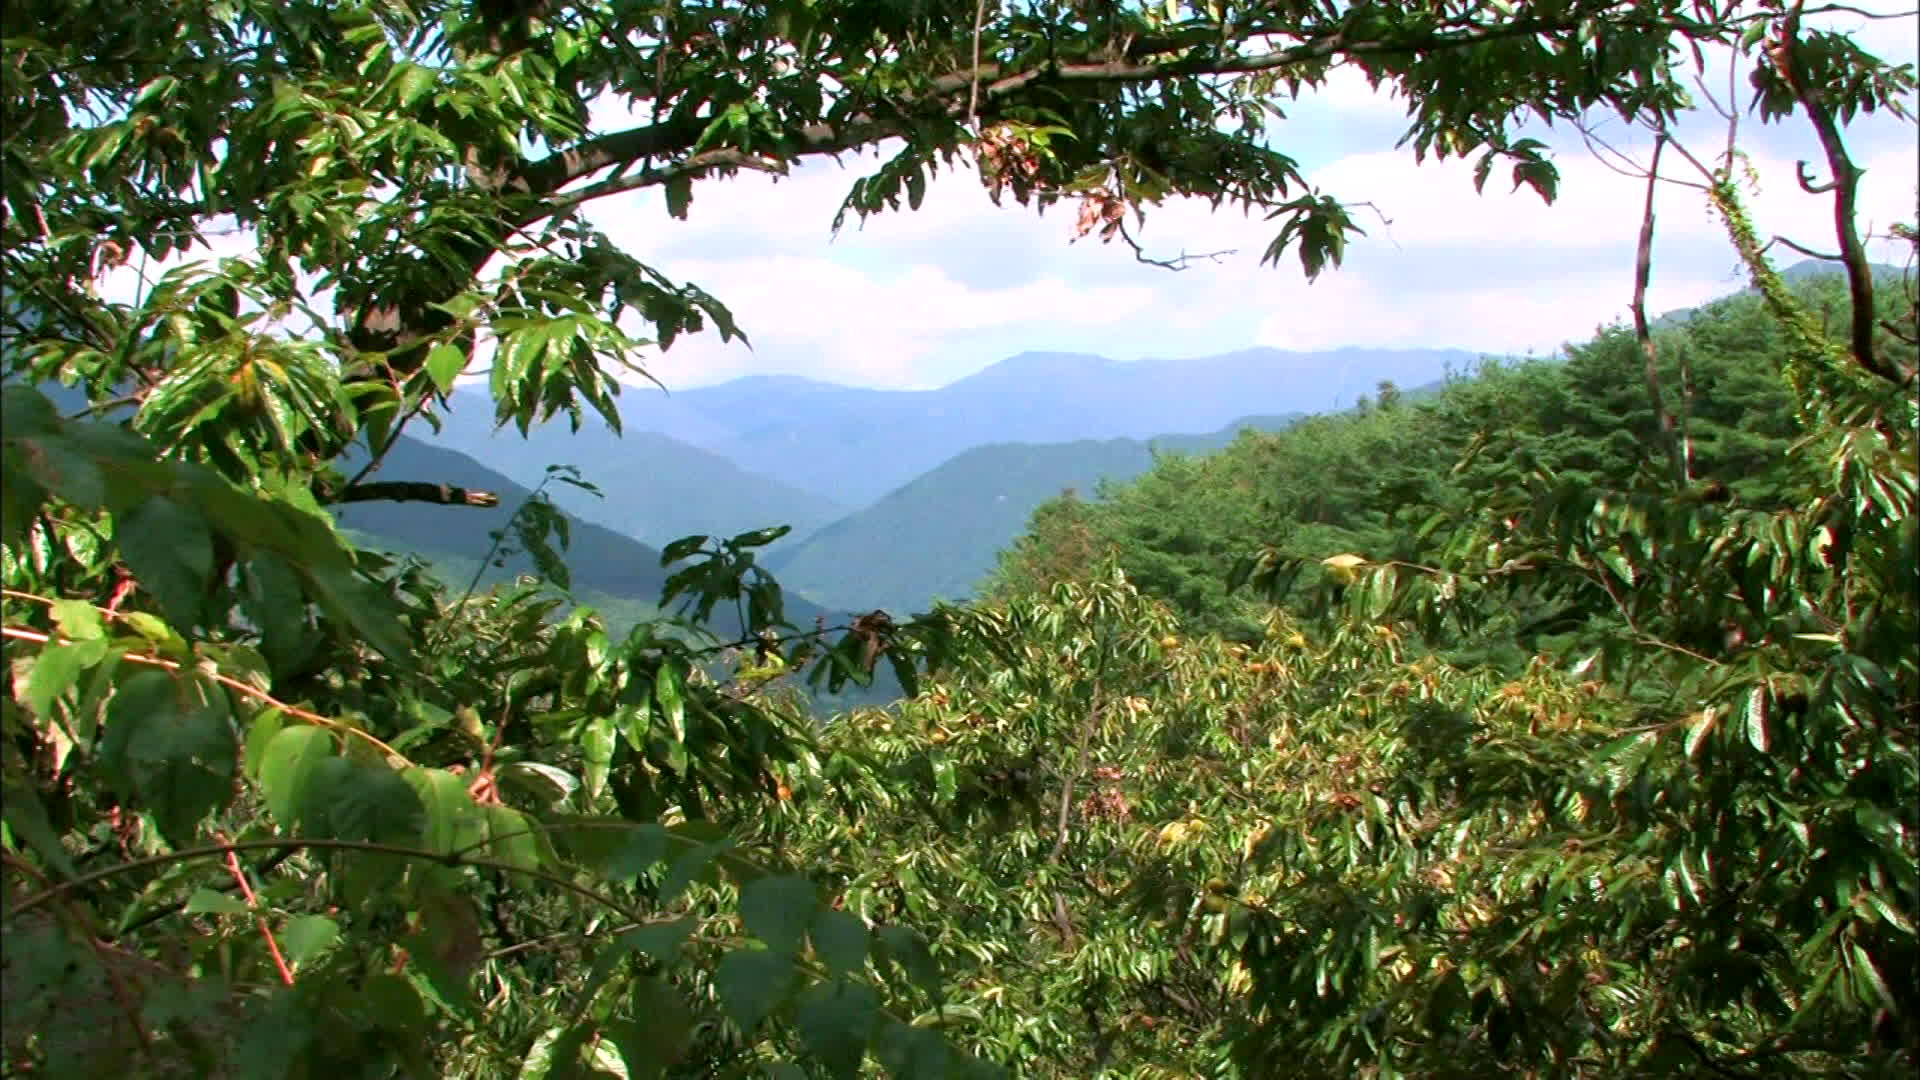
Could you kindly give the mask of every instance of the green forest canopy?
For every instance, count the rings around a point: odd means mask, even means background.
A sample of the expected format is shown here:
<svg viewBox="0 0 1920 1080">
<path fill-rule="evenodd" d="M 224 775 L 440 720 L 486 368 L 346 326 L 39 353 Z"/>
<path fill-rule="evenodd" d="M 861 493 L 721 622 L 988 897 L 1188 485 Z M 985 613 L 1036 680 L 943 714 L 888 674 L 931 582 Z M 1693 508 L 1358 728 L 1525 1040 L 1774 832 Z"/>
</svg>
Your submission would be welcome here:
<svg viewBox="0 0 1920 1080">
<path fill-rule="evenodd" d="M 1875 1076 L 1911 1071 L 1916 1057 L 1916 566 L 1913 291 L 1874 283 L 1856 221 L 1845 121 L 1899 104 L 1914 78 L 1778 6 L 1667 2 L 938 6 L 855 0 L 649 5 L 226 3 L 15 5 L 0 81 L 6 376 L 82 387 L 94 405 L 74 416 L 16 384 L 0 400 L 0 530 L 6 660 L 0 1041 L 10 1072 L 198 1076 Z M 1155 475 L 1089 523 L 1039 524 L 992 604 L 798 627 L 754 556 L 778 530 L 668 544 L 666 596 L 689 609 L 618 634 L 537 587 L 467 594 L 352 544 L 333 507 L 401 498 L 471 502 L 433 477 L 344 476 L 327 465 L 356 444 L 377 462 L 407 426 L 432 417 L 483 340 L 502 423 L 610 407 L 617 374 L 649 346 L 617 325 L 629 313 L 660 348 L 705 326 L 737 333 L 719 299 L 659 274 L 569 212 L 587 199 L 657 185 L 681 215 L 703 180 L 885 142 L 898 152 L 849 194 L 852 214 L 917 205 L 932 169 L 970 153 L 989 188 L 1024 203 L 1076 198 L 1105 224 L 1176 194 L 1261 210 L 1311 275 L 1337 264 L 1353 220 L 1337 195 L 1308 187 L 1267 117 L 1344 65 L 1406 95 L 1412 153 L 1474 156 L 1552 199 L 1554 165 L 1518 123 L 1606 110 L 1654 130 L 1711 200 L 1761 300 L 1653 336 L 1636 280 L 1636 330 L 1604 333 L 1560 373 L 1501 371 L 1415 411 L 1406 403 L 1185 463 L 1192 500 Z M 1825 172 L 1800 182 L 1833 200 L 1844 296 L 1790 290 L 1744 217 L 1738 152 L 1694 156 L 1671 137 L 1694 47 L 1728 47 L 1748 65 L 1761 119 L 1811 125 Z M 897 710 L 852 712 L 819 731 L 776 688 L 785 671 L 858 684 L 884 663 L 915 695 Z M 129 304 L 92 289 L 108 267 L 191 249 L 228 220 L 264 238 L 256 255 L 174 270 Z M 565 520 L 537 500 L 509 528 L 542 576 L 565 585 Z M 587 104 L 610 95 L 648 119 L 625 131 L 588 130 Z M 736 642 L 701 632 L 723 608 L 746 630 Z M 1204 563 L 1251 544 L 1216 591 Z M 1637 445 L 1600 433 L 1606 416 L 1626 416 Z"/>
</svg>

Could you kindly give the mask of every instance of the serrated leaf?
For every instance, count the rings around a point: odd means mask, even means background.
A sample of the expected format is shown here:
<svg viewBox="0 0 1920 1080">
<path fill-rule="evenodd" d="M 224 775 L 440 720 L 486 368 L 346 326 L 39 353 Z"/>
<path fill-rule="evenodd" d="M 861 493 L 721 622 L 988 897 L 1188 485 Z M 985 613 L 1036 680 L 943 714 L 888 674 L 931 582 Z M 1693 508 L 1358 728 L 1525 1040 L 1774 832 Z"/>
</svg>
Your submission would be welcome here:
<svg viewBox="0 0 1920 1080">
<path fill-rule="evenodd" d="M 606 1024 L 604 1031 L 617 1048 L 628 1070 L 628 1080 L 654 1080 L 665 1075 L 667 1069 L 683 1060 L 693 1040 L 694 1016 L 684 999 L 670 984 L 657 977 L 635 979 L 631 996 L 630 1018 Z"/>
<path fill-rule="evenodd" d="M 713 975 L 714 987 L 727 1014 L 743 1032 L 750 1034 L 786 997 L 796 976 L 792 956 L 767 950 L 737 950 L 722 958 Z"/>
<path fill-rule="evenodd" d="M 176 847 L 190 842 L 200 820 L 229 801 L 238 764 L 238 748 L 225 691 L 198 676 L 176 676 L 158 670 L 143 670 L 122 681 L 108 706 L 101 746 L 101 761 L 125 791 L 151 812 L 163 836 Z"/>
<path fill-rule="evenodd" d="M 268 741 L 258 771 L 258 779 L 270 813 L 286 830 L 296 829 L 301 809 L 307 800 L 315 771 L 323 761 L 333 758 L 335 749 L 332 736 L 324 729 L 304 724 L 279 731 Z"/>
<path fill-rule="evenodd" d="M 851 1078 L 857 1076 L 880 1011 L 880 1002 L 873 989 L 860 984 L 835 981 L 815 985 L 802 995 L 796 1008 L 795 1025 L 808 1052 L 835 1078 Z"/>
<path fill-rule="evenodd" d="M 794 954 L 799 952 L 808 927 L 819 909 L 818 890 L 811 880 L 795 875 L 762 878 L 741 888 L 739 906 L 747 930 L 774 950 Z"/>
<path fill-rule="evenodd" d="M 454 389 L 455 381 L 467 364 L 466 354 L 456 344 L 442 343 L 433 347 L 425 361 L 425 367 L 436 389 L 444 394 Z"/>
<path fill-rule="evenodd" d="M 119 518 L 114 532 L 122 557 L 142 586 L 154 595 L 172 624 L 184 630 L 198 625 L 214 560 L 211 533 L 199 515 L 164 497 L 151 497 Z"/>
<path fill-rule="evenodd" d="M 869 932 L 863 921 L 854 913 L 825 907 L 816 914 L 810 932 L 815 952 L 835 975 L 854 974 L 864 969 L 868 953 Z"/>
<path fill-rule="evenodd" d="M 278 939 L 286 961 L 296 969 L 307 960 L 317 956 L 334 943 L 339 937 L 339 925 L 333 920 L 319 915 L 307 915 L 294 918 L 279 932 Z"/>
<path fill-rule="evenodd" d="M 189 914 L 244 915 L 250 911 L 244 902 L 230 895 L 202 887 L 194 890 L 181 910 Z"/>
</svg>

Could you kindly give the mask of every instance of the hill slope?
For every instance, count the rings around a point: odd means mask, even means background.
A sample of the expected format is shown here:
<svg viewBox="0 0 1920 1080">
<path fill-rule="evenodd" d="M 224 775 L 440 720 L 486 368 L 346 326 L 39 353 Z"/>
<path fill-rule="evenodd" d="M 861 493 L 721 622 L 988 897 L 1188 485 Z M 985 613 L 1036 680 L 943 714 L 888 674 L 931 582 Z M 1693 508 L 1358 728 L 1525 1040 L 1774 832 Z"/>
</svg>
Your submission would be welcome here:
<svg viewBox="0 0 1920 1080">
<path fill-rule="evenodd" d="M 858 513 L 844 518 L 769 561 L 784 586 L 827 606 L 859 610 L 878 607 L 897 613 L 924 610 L 935 598 L 964 599 L 993 567 L 998 551 L 1022 532 L 1036 507 L 1069 489 L 1091 496 L 1104 481 L 1122 482 L 1151 468 L 1157 452 L 1205 452 L 1225 447 L 1243 427 L 1277 431 L 1292 421 L 1290 417 L 1247 418 L 1215 433 L 1159 437 L 1150 441 L 1129 439 L 1087 440 L 1055 444 L 998 444 L 967 450 Z"/>
<path fill-rule="evenodd" d="M 846 513 L 848 506 L 737 466 L 724 455 L 731 439 L 725 430 L 686 410 L 660 413 L 675 434 L 633 427 L 617 437 L 598 416 L 588 415 L 577 433 L 563 419 L 534 428 L 525 439 L 514 428 L 494 432 L 492 405 L 483 392 L 462 389 L 453 394 L 454 406 L 437 435 L 423 423 L 408 429 L 426 442 L 463 453 L 528 488 L 538 484 L 550 464 L 571 464 L 602 491 L 600 497 L 569 487 L 554 492 L 555 503 L 578 517 L 658 547 L 687 534 L 729 535 L 780 524 L 793 525 L 795 536 L 804 535 Z M 718 452 L 687 442 L 687 433 L 721 447 Z"/>
<path fill-rule="evenodd" d="M 460 453 L 401 436 L 381 466 L 380 479 L 427 480 L 493 492 L 499 496 L 499 505 L 490 508 L 441 506 L 423 503 L 365 502 L 333 507 L 342 525 L 372 539 L 375 545 L 428 557 L 449 556 L 470 566 L 485 558 L 492 542 L 489 532 L 505 527 L 514 511 L 531 495 L 530 489 Z M 661 568 L 658 549 L 569 513 L 572 541 L 565 555 L 576 593 L 597 592 L 644 605 L 657 605 L 667 572 Z M 788 597 L 787 616 L 798 625 L 808 626 L 816 616 L 826 614 L 799 596 Z M 529 559 L 520 555 L 492 574 L 491 580 L 533 570 Z M 715 611 L 715 630 L 726 634 L 735 629 L 730 612 Z"/>
</svg>

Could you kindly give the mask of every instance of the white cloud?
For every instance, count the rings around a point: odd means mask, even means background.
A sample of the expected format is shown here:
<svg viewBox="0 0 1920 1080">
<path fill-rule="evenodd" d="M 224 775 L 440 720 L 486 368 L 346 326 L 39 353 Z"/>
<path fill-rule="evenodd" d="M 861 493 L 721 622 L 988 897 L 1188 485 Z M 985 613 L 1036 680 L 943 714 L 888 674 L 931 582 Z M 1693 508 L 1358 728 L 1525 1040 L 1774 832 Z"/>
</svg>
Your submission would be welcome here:
<svg viewBox="0 0 1920 1080">
<path fill-rule="evenodd" d="M 1077 286 L 1054 276 L 1000 288 L 979 288 L 960 283 L 933 264 L 917 264 L 878 274 L 820 257 L 772 255 L 725 261 L 676 261 L 665 267 L 673 275 L 695 281 L 722 298 L 755 343 L 753 352 L 738 344 L 722 345 L 714 334 L 698 335 L 645 362 L 648 370 L 670 387 L 694 385 L 748 373 L 791 373 L 868 385 L 907 388 L 937 385 L 968 372 L 943 369 L 932 355 L 941 345 L 985 331 L 1044 325 L 1083 325 L 1109 320 L 1114 313 L 1152 304 L 1155 294 L 1147 287 Z"/>
<path fill-rule="evenodd" d="M 699 284 L 731 307 L 755 348 L 721 344 L 713 332 L 695 335 L 644 362 L 673 389 L 755 373 L 791 373 L 872 386 L 937 386 L 1023 349 L 1090 351 L 1118 357 L 1201 355 L 1257 343 L 1305 350 L 1345 345 L 1462 347 L 1495 351 L 1550 350 L 1625 312 L 1643 184 L 1608 170 L 1563 129 L 1531 132 L 1554 143 L 1562 176 L 1558 202 L 1550 208 L 1497 164 L 1483 194 L 1473 191 L 1471 162 L 1414 163 L 1410 152 L 1387 150 L 1404 121 L 1405 102 L 1340 68 L 1272 128 L 1275 147 L 1301 159 L 1314 184 L 1343 199 L 1371 201 L 1390 224 L 1364 210 L 1345 266 L 1307 284 L 1291 252 L 1276 269 L 1258 263 L 1279 224 L 1183 199 L 1156 208 L 1136 235 L 1155 256 L 1234 249 L 1234 255 L 1175 275 L 1139 264 L 1122 244 L 1072 243 L 1073 206 L 1064 204 L 1042 218 L 1029 208 L 993 205 L 963 159 L 936 176 L 919 211 L 888 212 L 831 234 L 831 220 L 855 179 L 872 173 L 893 147 L 801 166 L 782 179 L 755 173 L 695 185 L 690 221 L 670 219 L 656 190 L 591 203 L 587 212 L 621 247 L 673 277 Z M 1670 186 L 1661 191 L 1650 307 L 1657 312 L 1697 303 L 1740 286 L 1723 229 L 1697 191 Z M 1798 189 L 1793 162 L 1819 156 L 1803 121 L 1765 128 L 1749 119 L 1742 131 L 1760 181 L 1749 202 L 1760 230 L 1831 250 L 1831 202 Z M 1875 229 L 1916 216 L 1913 127 L 1876 117 L 1848 131 L 1866 172 L 1861 221 Z M 1832 15 L 1833 24 L 1894 61 L 1912 59 L 1914 23 Z M 608 130 L 648 119 L 612 104 L 596 107 L 596 129 Z M 1718 120 L 1703 116 L 1685 129 L 1703 152 L 1718 146 Z M 1649 141 L 1614 124 L 1608 138 L 1644 161 Z M 109 296 L 132 298 L 132 267 L 102 283 Z M 251 237 L 222 238 L 222 254 L 245 254 Z"/>
</svg>

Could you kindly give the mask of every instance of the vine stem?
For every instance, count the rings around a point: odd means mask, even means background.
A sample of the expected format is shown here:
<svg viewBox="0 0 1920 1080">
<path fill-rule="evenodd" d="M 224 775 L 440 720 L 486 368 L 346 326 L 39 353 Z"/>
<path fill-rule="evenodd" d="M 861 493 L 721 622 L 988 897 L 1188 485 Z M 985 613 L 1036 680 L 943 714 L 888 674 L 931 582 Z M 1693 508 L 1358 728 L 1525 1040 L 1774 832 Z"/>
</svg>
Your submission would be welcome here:
<svg viewBox="0 0 1920 1080">
<path fill-rule="evenodd" d="M 297 849 L 354 851 L 425 860 L 456 867 L 465 866 L 524 875 L 611 909 L 629 921 L 644 922 L 644 916 L 606 894 L 554 873 L 501 860 L 443 853 L 399 845 L 338 839 L 292 837 L 288 838 L 233 841 L 200 846 L 134 860 L 82 874 L 36 893 L 16 905 L 8 915 L 17 917 L 70 892 L 134 871 L 208 858 L 221 858 L 245 851 Z"/>
<path fill-rule="evenodd" d="M 289 987 L 294 986 L 294 977 L 278 945 L 265 912 L 260 910 L 258 897 L 247 878 L 234 851 L 230 850 L 226 852 L 226 864 L 249 907 L 254 909 L 259 927 L 283 984 Z M 227 838 L 217 833 L 215 837 L 225 843 Z"/>
<path fill-rule="evenodd" d="M 278 699 L 250 683 L 216 671 L 209 671 L 208 676 L 229 690 L 265 704 L 308 723 L 362 738 L 407 765 L 414 765 L 411 759 L 373 734 Z M 0 633 L 23 642 L 37 642 L 43 646 L 70 646 L 74 643 L 56 634 L 47 634 L 21 626 L 0 626 Z M 180 662 L 148 653 L 121 653 L 121 659 L 174 671 L 182 669 Z M 15 588 L 0 588 L 0 595 L 17 600 L 30 600 L 52 607 L 54 600 Z M 112 620 L 123 616 L 123 611 L 95 605 L 94 610 Z"/>
<path fill-rule="evenodd" d="M 214 681 L 239 693 L 292 716 L 336 732 L 359 737 L 407 766 L 413 765 L 410 759 L 387 743 L 366 731 L 287 703 L 243 681 L 216 671 L 203 672 Z M 0 636 L 47 645 L 69 645 L 75 643 L 68 639 L 20 627 L 0 626 Z M 186 668 L 180 662 L 149 654 L 125 653 L 119 659 L 179 672 Z M 11 590 L 4 590 L 8 596 L 24 596 Z M 27 596 L 31 599 L 45 599 Z"/>
</svg>

